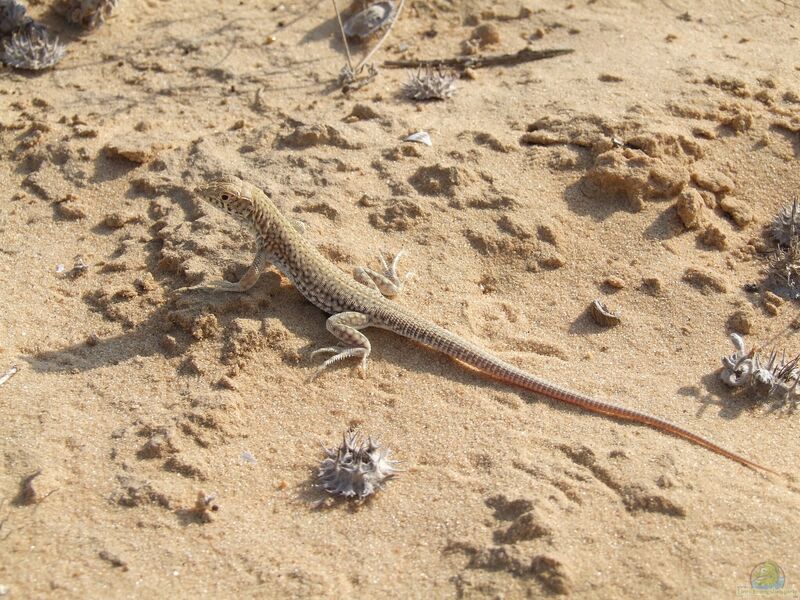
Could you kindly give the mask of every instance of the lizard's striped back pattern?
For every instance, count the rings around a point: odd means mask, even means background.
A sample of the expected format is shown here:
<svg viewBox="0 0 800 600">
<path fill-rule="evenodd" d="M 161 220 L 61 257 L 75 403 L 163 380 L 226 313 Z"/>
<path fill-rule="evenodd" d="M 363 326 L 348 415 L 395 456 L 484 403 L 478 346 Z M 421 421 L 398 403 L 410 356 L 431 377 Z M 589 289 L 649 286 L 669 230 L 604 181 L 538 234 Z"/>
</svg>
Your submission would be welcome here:
<svg viewBox="0 0 800 600">
<path fill-rule="evenodd" d="M 227 284 L 226 289 L 243 291 L 253 284 L 266 263 L 271 263 L 287 276 L 303 296 L 320 309 L 333 315 L 328 322 L 328 330 L 353 348 L 339 352 L 335 347 L 322 350 L 339 354 L 325 362 L 323 367 L 343 358 L 360 357 L 365 364 L 371 348 L 367 339 L 357 330 L 371 326 L 386 329 L 443 353 L 495 379 L 589 411 L 640 424 L 680 437 L 751 468 L 774 472 L 683 428 L 657 417 L 595 399 L 546 382 L 504 361 L 478 346 L 420 317 L 408 309 L 385 298 L 378 289 L 356 281 L 327 260 L 297 229 L 262 191 L 249 183 L 238 180 L 231 182 L 216 182 L 198 189 L 200 195 L 243 222 L 256 236 L 258 253 L 252 267 L 239 284 Z"/>
</svg>

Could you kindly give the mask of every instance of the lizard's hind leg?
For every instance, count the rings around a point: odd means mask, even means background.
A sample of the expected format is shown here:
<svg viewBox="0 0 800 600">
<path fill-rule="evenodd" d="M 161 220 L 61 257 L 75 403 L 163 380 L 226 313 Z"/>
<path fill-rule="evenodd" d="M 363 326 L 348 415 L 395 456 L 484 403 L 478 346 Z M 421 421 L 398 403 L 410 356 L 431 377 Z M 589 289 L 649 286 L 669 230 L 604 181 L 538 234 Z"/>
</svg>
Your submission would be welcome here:
<svg viewBox="0 0 800 600">
<path fill-rule="evenodd" d="M 378 254 L 381 263 L 382 271 L 381 273 L 366 267 L 356 267 L 353 272 L 354 279 L 360 283 L 378 291 L 384 296 L 392 298 L 398 295 L 402 290 L 407 280 L 413 276 L 413 273 L 408 273 L 402 278 L 398 275 L 397 266 L 399 260 L 403 255 L 405 251 L 399 251 L 388 264 L 382 253 Z"/>
<path fill-rule="evenodd" d="M 367 360 L 371 350 L 371 345 L 367 337 L 357 330 L 371 326 L 371 321 L 369 315 L 357 312 L 344 312 L 330 316 L 326 323 L 327 330 L 344 344 L 340 346 L 320 348 L 312 353 L 312 357 L 322 353 L 330 353 L 334 355 L 319 366 L 309 377 L 309 381 L 313 380 L 326 368 L 344 359 L 355 357 L 361 358 L 361 364 L 362 372 L 366 374 Z"/>
</svg>

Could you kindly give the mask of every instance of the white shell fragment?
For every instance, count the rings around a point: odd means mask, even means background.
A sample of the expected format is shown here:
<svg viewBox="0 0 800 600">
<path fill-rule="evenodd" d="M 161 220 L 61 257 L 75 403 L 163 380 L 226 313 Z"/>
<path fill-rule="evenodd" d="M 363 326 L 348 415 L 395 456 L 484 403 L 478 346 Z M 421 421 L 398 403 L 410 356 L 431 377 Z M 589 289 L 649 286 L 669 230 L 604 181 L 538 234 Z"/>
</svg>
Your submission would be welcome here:
<svg viewBox="0 0 800 600">
<path fill-rule="evenodd" d="M 720 379 L 727 385 L 733 387 L 752 387 L 763 400 L 774 395 L 780 396 L 785 401 L 795 394 L 800 378 L 800 354 L 787 362 L 784 351 L 779 361 L 777 351 L 773 350 L 767 362 L 763 362 L 755 349 L 747 352 L 743 338 L 735 333 L 731 333 L 730 339 L 735 349 L 735 353 L 722 358 L 723 368 L 720 374 Z"/>
<path fill-rule="evenodd" d="M 403 141 L 410 142 L 420 143 L 428 146 L 432 146 L 432 141 L 430 136 L 427 132 L 423 131 L 419 131 L 412 134 L 406 137 Z"/>
<path fill-rule="evenodd" d="M 386 481 L 397 473 L 397 462 L 389 458 L 391 451 L 370 438 L 365 439 L 357 432 L 349 431 L 344 434 L 341 445 L 334 449 L 325 448 L 326 457 L 321 463 L 318 475 L 325 490 L 331 494 L 362 499 L 375 493 L 382 488 Z"/>
<path fill-rule="evenodd" d="M 0 376 L 0 385 L 4 384 L 19 371 L 19 367 L 15 365 L 10 368 L 10 369 Z"/>
<path fill-rule="evenodd" d="M 365 9 L 355 14 L 345 21 L 343 28 L 345 34 L 348 38 L 363 39 L 368 37 L 391 23 L 396 13 L 396 8 L 394 2 L 388 1 L 374 3 Z"/>
<path fill-rule="evenodd" d="M 600 299 L 595 299 L 590 306 L 590 313 L 593 319 L 597 324 L 609 327 L 611 326 L 615 326 L 621 323 L 621 318 L 617 313 L 612 313 Z"/>
</svg>

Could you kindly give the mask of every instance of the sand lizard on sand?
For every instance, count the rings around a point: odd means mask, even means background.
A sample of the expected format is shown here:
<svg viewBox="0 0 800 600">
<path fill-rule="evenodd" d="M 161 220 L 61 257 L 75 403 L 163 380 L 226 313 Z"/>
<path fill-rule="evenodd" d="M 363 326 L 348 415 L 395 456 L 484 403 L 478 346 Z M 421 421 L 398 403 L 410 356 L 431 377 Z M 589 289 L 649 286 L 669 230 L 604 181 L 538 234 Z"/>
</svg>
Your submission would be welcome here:
<svg viewBox="0 0 800 600">
<path fill-rule="evenodd" d="M 210 183 L 197 189 L 198 194 L 215 206 L 230 214 L 246 225 L 256 237 L 257 251 L 252 264 L 238 282 L 219 281 L 211 285 L 218 291 L 244 292 L 254 285 L 262 272 L 271 264 L 278 268 L 307 300 L 330 315 L 326 329 L 342 342 L 343 346 L 322 348 L 314 352 L 334 354 L 312 374 L 311 379 L 332 364 L 347 358 L 359 358 L 364 370 L 371 351 L 370 341 L 360 330 L 371 326 L 386 329 L 443 353 L 490 377 L 596 413 L 645 425 L 687 440 L 748 467 L 774 472 L 721 447 L 702 437 L 662 419 L 576 393 L 541 380 L 491 354 L 480 347 L 418 316 L 411 311 L 385 298 L 395 296 L 403 286 L 396 269 L 399 254 L 388 265 L 383 259 L 383 274 L 360 266 L 352 279 L 326 259 L 260 189 L 240 180 Z M 184 290 L 208 287 L 200 284 Z"/>
</svg>

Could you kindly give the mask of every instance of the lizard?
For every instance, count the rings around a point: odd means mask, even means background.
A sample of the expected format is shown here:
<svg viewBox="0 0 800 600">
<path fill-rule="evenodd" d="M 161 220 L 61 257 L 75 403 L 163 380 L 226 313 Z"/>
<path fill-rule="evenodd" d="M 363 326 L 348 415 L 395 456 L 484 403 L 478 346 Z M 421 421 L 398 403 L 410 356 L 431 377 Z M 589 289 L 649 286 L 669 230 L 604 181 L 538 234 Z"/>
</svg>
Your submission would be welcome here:
<svg viewBox="0 0 800 600">
<path fill-rule="evenodd" d="M 250 230 L 256 241 L 256 253 L 251 265 L 237 282 L 219 281 L 176 289 L 176 293 L 205 287 L 226 292 L 245 292 L 254 286 L 263 271 L 272 265 L 282 272 L 307 300 L 330 316 L 325 327 L 342 344 L 316 350 L 310 355 L 333 354 L 309 376 L 310 381 L 328 367 L 345 359 L 359 358 L 364 374 L 371 351 L 370 341 L 361 330 L 370 327 L 386 329 L 449 356 L 458 362 L 491 378 L 591 412 L 624 421 L 633 422 L 681 438 L 752 469 L 777 473 L 684 428 L 656 416 L 596 399 L 545 381 L 503 360 L 477 345 L 425 319 L 391 299 L 399 293 L 406 281 L 398 276 L 397 265 L 401 252 L 388 264 L 381 254 L 383 273 L 364 267 L 355 267 L 352 278 L 328 260 L 304 236 L 300 226 L 287 218 L 261 189 L 241 179 L 210 182 L 197 188 L 196 193 L 211 204 L 232 216 Z"/>
</svg>

